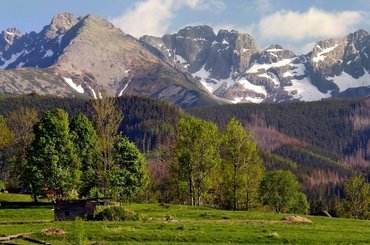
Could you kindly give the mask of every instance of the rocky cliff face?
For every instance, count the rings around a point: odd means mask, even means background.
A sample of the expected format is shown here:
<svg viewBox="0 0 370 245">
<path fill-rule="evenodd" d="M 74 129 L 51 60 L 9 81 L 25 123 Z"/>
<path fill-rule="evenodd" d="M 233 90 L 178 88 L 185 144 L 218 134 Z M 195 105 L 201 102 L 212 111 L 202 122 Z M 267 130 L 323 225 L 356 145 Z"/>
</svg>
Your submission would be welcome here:
<svg viewBox="0 0 370 245">
<path fill-rule="evenodd" d="M 41 32 L 23 34 L 13 27 L 4 31 L 0 34 L 0 92 L 10 94 L 18 94 L 34 92 L 42 94 L 56 94 L 62 96 L 74 96 L 79 95 L 97 98 L 104 92 L 109 95 L 136 94 L 162 99 L 184 107 L 206 105 L 215 103 L 268 102 L 278 102 L 292 100 L 312 101 L 324 98 L 365 95 L 370 94 L 370 35 L 365 31 L 361 30 L 339 39 L 331 39 L 318 42 L 309 54 L 297 55 L 278 44 L 272 45 L 265 49 L 259 49 L 252 36 L 232 30 L 221 30 L 215 33 L 211 27 L 203 25 L 185 27 L 174 34 L 170 34 L 160 37 L 144 36 L 138 40 L 116 28 L 109 22 L 93 15 L 78 18 L 68 13 L 63 13 L 54 17 L 49 25 L 45 26 Z"/>
<path fill-rule="evenodd" d="M 350 90 L 350 95 L 355 95 L 357 90 L 364 94 L 364 87 L 370 86 L 368 48 L 370 44 L 369 34 L 365 31 L 361 30 L 338 40 L 333 39 L 318 42 L 309 54 L 297 55 L 277 44 L 271 46 L 263 50 L 258 48 L 253 38 L 248 34 L 235 31 L 220 30 L 216 35 L 210 27 L 204 26 L 185 27 L 176 34 L 163 36 L 162 38 L 145 36 L 140 40 L 155 53 L 178 68 L 191 74 L 211 93 L 232 103 L 249 102 L 259 103 L 264 102 L 277 102 L 291 100 L 300 100 L 309 101 L 336 96 L 345 96 Z"/>
</svg>

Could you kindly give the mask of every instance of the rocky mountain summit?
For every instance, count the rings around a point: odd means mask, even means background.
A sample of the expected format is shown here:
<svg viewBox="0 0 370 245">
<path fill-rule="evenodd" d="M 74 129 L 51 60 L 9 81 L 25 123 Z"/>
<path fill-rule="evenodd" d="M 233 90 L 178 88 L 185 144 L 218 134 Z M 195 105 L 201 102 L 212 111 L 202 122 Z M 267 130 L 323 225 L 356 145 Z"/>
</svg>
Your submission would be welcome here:
<svg viewBox="0 0 370 245">
<path fill-rule="evenodd" d="M 22 94 L 34 92 L 41 94 L 53 94 L 61 96 L 88 96 L 94 98 L 100 97 L 104 93 L 108 95 L 119 96 L 125 93 L 142 95 L 166 100 L 183 107 L 196 106 L 215 103 L 215 99 L 210 98 L 208 93 L 188 74 L 180 72 L 147 49 L 144 48 L 138 40 L 124 33 L 107 21 L 93 15 L 77 18 L 70 14 L 63 13 L 54 17 L 50 24 L 44 27 L 40 33 L 19 34 L 16 40 L 5 45 L 1 46 L 1 50 L 5 50 L 0 57 L 0 93 L 13 94 Z"/>
<path fill-rule="evenodd" d="M 173 34 L 168 34 L 161 37 L 143 36 L 138 40 L 116 28 L 109 22 L 93 15 L 76 17 L 66 12 L 55 16 L 49 25 L 45 26 L 39 34 L 34 32 L 23 34 L 15 28 L 10 28 L 0 33 L 0 93 L 11 94 L 24 94 L 34 92 L 41 94 L 53 94 L 61 96 L 88 96 L 96 99 L 104 93 L 109 95 L 120 96 L 124 94 L 135 94 L 162 99 L 183 107 L 207 105 L 216 103 L 267 102 L 278 102 L 292 100 L 312 101 L 332 97 L 357 96 L 370 94 L 370 37 L 368 32 L 361 30 L 338 39 L 331 39 L 318 42 L 308 54 L 298 55 L 278 44 L 274 44 L 265 49 L 260 49 L 251 35 L 233 30 L 221 30 L 216 33 L 207 25 L 186 27 Z"/>
<path fill-rule="evenodd" d="M 220 30 L 216 35 L 209 26 L 194 26 L 184 28 L 175 34 L 162 36 L 162 38 L 145 36 L 140 39 L 143 43 L 166 60 L 183 71 L 191 73 L 209 92 L 232 103 L 249 102 L 278 102 L 290 100 L 298 100 L 309 101 L 336 96 L 340 96 L 368 94 L 370 83 L 368 53 L 367 47 L 370 43 L 369 34 L 365 31 L 361 30 L 338 40 L 334 39 L 318 42 L 310 53 L 303 55 L 297 55 L 277 44 L 272 45 L 264 50 L 259 49 L 254 39 L 248 34 L 235 31 Z"/>
</svg>

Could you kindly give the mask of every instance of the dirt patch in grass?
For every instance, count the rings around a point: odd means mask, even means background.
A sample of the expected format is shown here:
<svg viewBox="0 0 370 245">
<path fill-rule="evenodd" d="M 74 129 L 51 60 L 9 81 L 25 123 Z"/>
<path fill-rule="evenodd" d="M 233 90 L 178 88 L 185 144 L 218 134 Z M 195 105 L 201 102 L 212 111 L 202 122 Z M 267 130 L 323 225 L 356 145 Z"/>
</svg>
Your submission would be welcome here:
<svg viewBox="0 0 370 245">
<path fill-rule="evenodd" d="M 312 222 L 312 221 L 306 218 L 299 216 L 287 216 L 282 219 L 282 221 L 294 223 L 300 223 L 311 224 Z"/>
<path fill-rule="evenodd" d="M 43 229 L 41 232 L 41 234 L 46 236 L 59 235 L 64 235 L 65 233 L 66 232 L 62 229 L 56 228 L 45 228 L 47 229 Z"/>
</svg>

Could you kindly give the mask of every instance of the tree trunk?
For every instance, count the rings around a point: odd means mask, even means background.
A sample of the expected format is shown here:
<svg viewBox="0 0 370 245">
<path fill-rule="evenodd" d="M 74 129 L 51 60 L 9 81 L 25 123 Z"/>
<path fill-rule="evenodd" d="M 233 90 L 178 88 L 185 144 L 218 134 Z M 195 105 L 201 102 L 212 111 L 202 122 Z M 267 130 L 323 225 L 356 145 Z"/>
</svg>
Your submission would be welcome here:
<svg viewBox="0 0 370 245">
<path fill-rule="evenodd" d="M 233 181 L 233 208 L 235 212 L 237 209 L 237 179 L 236 181 L 237 173 L 237 168 L 236 164 L 234 164 Z"/>
<path fill-rule="evenodd" d="M 195 206 L 194 190 L 194 182 L 192 174 L 189 178 L 189 190 L 190 194 L 189 192 L 191 199 L 191 206 Z"/>
</svg>

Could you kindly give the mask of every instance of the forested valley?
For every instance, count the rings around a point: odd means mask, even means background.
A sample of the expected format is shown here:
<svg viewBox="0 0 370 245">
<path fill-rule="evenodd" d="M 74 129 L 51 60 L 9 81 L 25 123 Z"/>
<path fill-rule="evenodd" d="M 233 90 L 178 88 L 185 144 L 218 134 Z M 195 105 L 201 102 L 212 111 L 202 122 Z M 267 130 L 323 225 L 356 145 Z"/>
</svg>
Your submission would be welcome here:
<svg viewBox="0 0 370 245">
<path fill-rule="evenodd" d="M 186 204 L 238 210 L 266 209 L 278 212 L 289 212 L 319 214 L 327 210 L 331 215 L 361 218 L 369 218 L 369 209 L 370 147 L 370 100 L 365 98 L 274 104 L 249 104 L 227 105 L 201 108 L 184 111 L 163 102 L 135 96 L 125 96 L 111 102 L 110 107 L 117 108 L 117 114 L 112 113 L 108 118 L 100 118 L 103 126 L 99 127 L 99 111 L 92 101 L 74 98 L 62 98 L 28 95 L 0 99 L 1 129 L 2 137 L 7 134 L 5 128 L 9 129 L 9 142 L 3 141 L 1 148 L 1 178 L 7 190 L 13 192 L 25 191 L 37 196 L 50 195 L 54 198 L 91 197 L 113 197 L 123 201 L 153 202 Z M 54 165 L 57 175 L 50 179 L 47 186 L 40 186 L 24 179 L 32 180 L 36 175 L 42 180 L 51 173 L 41 171 L 32 176 L 25 176 L 16 170 L 23 166 L 25 170 L 31 161 L 38 167 L 46 160 L 34 159 L 43 155 L 48 159 L 47 151 L 40 151 L 45 145 L 43 133 L 50 134 L 52 130 L 47 125 L 55 123 L 56 119 L 64 121 L 63 125 L 54 124 L 66 130 L 59 138 L 65 137 L 66 148 L 74 146 L 75 150 L 53 149 L 59 152 L 75 152 L 58 158 Z M 111 129 L 110 137 L 105 137 L 107 129 L 101 128 L 109 122 L 116 123 Z M 274 193 L 292 193 L 283 200 L 274 200 Z M 26 129 L 14 123 L 22 120 L 29 122 Z M 62 173 L 67 165 L 75 170 L 68 173 Z M 274 189 L 279 183 L 288 189 Z M 137 163 L 136 167 L 129 169 L 130 163 Z M 90 142 L 84 146 L 80 142 Z M 85 137 L 86 141 L 78 140 Z M 114 120 L 108 119 L 113 115 Z"/>
</svg>

